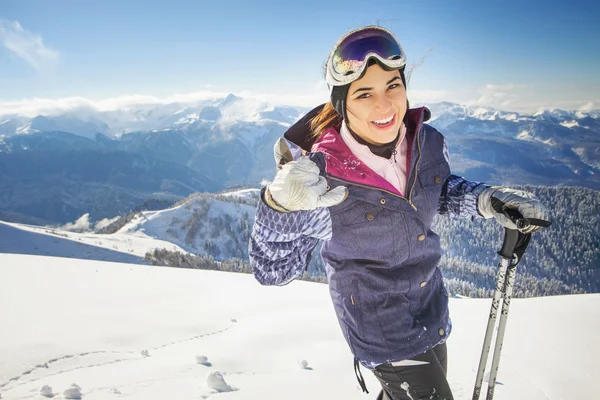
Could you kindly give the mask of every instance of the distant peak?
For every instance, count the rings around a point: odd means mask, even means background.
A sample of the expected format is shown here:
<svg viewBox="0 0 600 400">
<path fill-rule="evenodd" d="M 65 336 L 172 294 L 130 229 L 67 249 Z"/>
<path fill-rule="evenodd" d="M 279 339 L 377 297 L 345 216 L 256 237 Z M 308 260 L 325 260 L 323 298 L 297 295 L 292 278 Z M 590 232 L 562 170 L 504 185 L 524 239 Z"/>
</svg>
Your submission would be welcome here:
<svg viewBox="0 0 600 400">
<path fill-rule="evenodd" d="M 241 98 L 231 93 L 230 93 L 223 99 L 222 104 L 229 104 L 241 99 Z"/>
</svg>

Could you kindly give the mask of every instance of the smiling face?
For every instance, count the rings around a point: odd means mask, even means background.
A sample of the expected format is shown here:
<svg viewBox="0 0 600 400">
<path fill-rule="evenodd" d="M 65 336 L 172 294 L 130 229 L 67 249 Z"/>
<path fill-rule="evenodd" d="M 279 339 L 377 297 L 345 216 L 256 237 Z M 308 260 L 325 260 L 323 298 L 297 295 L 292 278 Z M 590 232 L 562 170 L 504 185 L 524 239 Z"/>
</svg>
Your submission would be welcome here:
<svg viewBox="0 0 600 400">
<path fill-rule="evenodd" d="M 362 78 L 352 83 L 349 89 L 346 103 L 347 123 L 354 133 L 367 142 L 378 145 L 392 142 L 397 136 L 407 109 L 407 102 L 406 89 L 403 85 L 399 70 L 386 71 L 376 63 L 368 67 Z"/>
</svg>

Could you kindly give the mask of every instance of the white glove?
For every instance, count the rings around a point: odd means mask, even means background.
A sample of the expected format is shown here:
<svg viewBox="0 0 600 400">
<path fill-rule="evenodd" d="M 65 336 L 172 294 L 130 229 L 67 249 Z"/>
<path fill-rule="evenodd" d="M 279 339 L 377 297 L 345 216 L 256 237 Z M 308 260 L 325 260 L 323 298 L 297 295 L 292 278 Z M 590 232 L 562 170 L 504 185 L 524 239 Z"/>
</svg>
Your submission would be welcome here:
<svg viewBox="0 0 600 400">
<path fill-rule="evenodd" d="M 489 218 L 493 217 L 503 226 L 509 229 L 518 230 L 524 233 L 531 233 L 539 230 L 541 226 L 549 226 L 549 216 L 546 208 L 535 195 L 529 192 L 500 187 L 491 187 L 484 190 L 479 194 L 477 203 L 479 211 L 485 218 Z M 506 208 L 516 209 L 525 219 L 531 220 L 532 224 L 519 229 L 514 222 L 503 214 L 500 210 L 496 211 L 491 203 L 494 198 L 504 203 Z M 540 225 L 535 225 L 536 222 L 545 222 L 548 224 Z"/>
<path fill-rule="evenodd" d="M 302 210 L 311 210 L 320 207 L 328 207 L 339 204 L 346 199 L 348 193 L 347 188 L 343 186 L 339 186 L 330 191 L 327 191 L 327 183 L 325 178 L 319 174 L 320 171 L 318 166 L 306 156 L 302 156 L 295 161 L 291 161 L 282 166 L 265 192 L 265 202 L 272 208 L 281 212 L 290 212 Z"/>
</svg>

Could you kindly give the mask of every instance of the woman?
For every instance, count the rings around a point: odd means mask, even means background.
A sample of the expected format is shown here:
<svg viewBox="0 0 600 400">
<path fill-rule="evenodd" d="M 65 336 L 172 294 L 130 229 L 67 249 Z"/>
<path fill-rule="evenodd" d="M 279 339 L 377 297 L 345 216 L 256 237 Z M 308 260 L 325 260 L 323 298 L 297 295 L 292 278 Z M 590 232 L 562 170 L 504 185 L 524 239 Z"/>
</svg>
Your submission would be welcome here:
<svg viewBox="0 0 600 400">
<path fill-rule="evenodd" d="M 439 237 L 430 230 L 435 213 L 465 217 L 495 217 L 503 226 L 518 229 L 511 221 L 492 208 L 491 199 L 496 197 L 509 207 L 518 209 L 525 218 L 547 219 L 544 207 L 530 193 L 468 181 L 450 173 L 446 143 L 442 135 L 424 122 L 430 118 L 427 108 L 408 109 L 404 69 L 407 61 L 402 48 L 392 33 L 380 27 L 370 26 L 346 34 L 332 49 L 326 67 L 326 77 L 331 89 L 331 102 L 318 107 L 293 126 L 275 146 L 275 157 L 279 170 L 272 183 L 263 189 L 249 246 L 250 258 L 257 280 L 264 285 L 284 285 L 303 274 L 310 260 L 311 252 L 319 241 L 323 241 L 321 255 L 326 266 L 330 292 L 342 331 L 355 357 L 355 371 L 364 392 L 366 388 L 357 363 L 372 370 L 382 384 L 381 399 L 453 399 L 446 378 L 446 340 L 451 330 L 448 308 L 448 297 L 438 265 L 441 255 Z M 540 228 L 531 225 L 521 230 L 531 232 Z"/>
</svg>

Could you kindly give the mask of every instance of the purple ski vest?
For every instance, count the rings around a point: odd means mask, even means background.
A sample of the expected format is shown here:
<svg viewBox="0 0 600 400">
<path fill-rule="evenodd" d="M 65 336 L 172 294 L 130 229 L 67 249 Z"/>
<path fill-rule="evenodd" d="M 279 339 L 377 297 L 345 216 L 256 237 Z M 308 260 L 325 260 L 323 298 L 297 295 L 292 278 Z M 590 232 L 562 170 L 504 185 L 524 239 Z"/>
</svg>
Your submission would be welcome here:
<svg viewBox="0 0 600 400">
<path fill-rule="evenodd" d="M 295 159 L 304 153 L 318 165 L 330 188 L 343 185 L 348 188 L 348 198 L 337 206 L 280 214 L 260 201 L 249 246 L 250 260 L 258 281 L 267 285 L 284 285 L 303 273 L 310 259 L 310 253 L 320 239 L 323 243 L 321 254 L 326 268 L 330 293 L 341 329 L 354 355 L 363 366 L 372 369 L 381 364 L 409 359 L 445 341 L 450 333 L 451 327 L 448 311 L 448 297 L 438 265 L 441 255 L 439 236 L 430 230 L 435 214 L 476 215 L 476 196 L 486 186 L 451 175 L 443 135 L 422 122 L 425 108 L 408 110 L 407 122 L 410 166 L 407 176 L 406 193 L 402 194 L 353 155 L 334 129 L 326 131 L 312 147 L 313 152 L 305 153 L 298 146 L 291 149 Z"/>
</svg>

